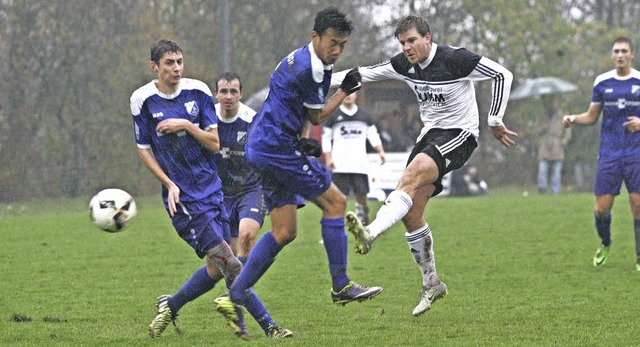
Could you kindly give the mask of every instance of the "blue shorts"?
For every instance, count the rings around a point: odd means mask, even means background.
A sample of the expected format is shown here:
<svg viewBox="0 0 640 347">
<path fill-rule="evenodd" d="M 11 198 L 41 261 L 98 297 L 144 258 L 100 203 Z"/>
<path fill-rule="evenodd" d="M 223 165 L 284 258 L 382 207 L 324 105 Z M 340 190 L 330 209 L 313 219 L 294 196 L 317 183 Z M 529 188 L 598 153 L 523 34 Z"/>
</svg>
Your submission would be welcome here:
<svg viewBox="0 0 640 347">
<path fill-rule="evenodd" d="M 329 189 L 331 182 L 331 172 L 320 163 L 303 154 L 273 154 L 256 151 L 247 146 L 245 154 L 248 161 L 252 163 L 261 176 L 266 205 L 269 210 L 287 205 L 295 205 L 299 207 L 304 205 L 304 199 L 313 200 Z"/>
<path fill-rule="evenodd" d="M 230 226 L 224 206 L 213 207 L 206 211 L 189 212 L 189 204 L 181 203 L 177 207 L 177 211 L 171 219 L 174 227 L 181 238 L 191 246 L 201 259 L 205 256 L 207 251 L 215 247 L 223 242 L 231 243 L 230 232 Z"/>
<path fill-rule="evenodd" d="M 599 156 L 598 163 L 596 171 L 594 189 L 595 195 L 618 195 L 623 181 L 629 193 L 640 193 L 640 158 L 636 156 L 618 157 L 607 157 Z"/>
<path fill-rule="evenodd" d="M 230 226 L 230 233 L 231 237 L 239 237 L 239 224 L 241 219 L 248 218 L 256 221 L 262 226 L 266 212 L 266 209 L 261 187 L 257 187 L 254 189 L 249 190 L 230 196 L 225 196 L 224 200 L 224 204 L 228 214 Z"/>
</svg>

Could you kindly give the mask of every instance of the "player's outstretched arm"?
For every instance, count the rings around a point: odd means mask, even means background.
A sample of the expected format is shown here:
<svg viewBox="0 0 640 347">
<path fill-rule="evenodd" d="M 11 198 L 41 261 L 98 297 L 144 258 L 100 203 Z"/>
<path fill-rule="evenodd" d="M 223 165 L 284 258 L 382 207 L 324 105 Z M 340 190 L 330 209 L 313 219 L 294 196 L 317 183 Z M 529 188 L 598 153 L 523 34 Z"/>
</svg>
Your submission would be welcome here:
<svg viewBox="0 0 640 347">
<path fill-rule="evenodd" d="M 308 120 L 314 125 L 319 125 L 321 124 L 332 115 L 346 97 L 348 94 L 343 91 L 342 89 L 338 89 L 326 102 L 322 109 L 315 109 L 305 108 L 305 115 Z"/>
<path fill-rule="evenodd" d="M 595 123 L 601 114 L 602 108 L 601 104 L 597 103 L 592 103 L 589 107 L 587 111 L 583 113 L 575 115 L 564 115 L 562 121 L 565 127 L 570 127 L 574 124 L 583 125 L 591 125 Z"/>
</svg>

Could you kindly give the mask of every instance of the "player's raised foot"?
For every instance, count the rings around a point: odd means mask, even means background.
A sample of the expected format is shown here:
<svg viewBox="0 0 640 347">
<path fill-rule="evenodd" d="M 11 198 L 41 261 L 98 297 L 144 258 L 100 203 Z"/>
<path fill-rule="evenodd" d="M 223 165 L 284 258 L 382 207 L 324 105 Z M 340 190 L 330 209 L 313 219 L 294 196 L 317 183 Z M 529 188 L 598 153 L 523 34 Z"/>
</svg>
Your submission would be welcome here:
<svg viewBox="0 0 640 347">
<path fill-rule="evenodd" d="M 373 240 L 368 230 L 359 219 L 356 214 L 352 211 L 348 211 L 345 217 L 347 230 L 354 235 L 356 243 L 356 252 L 360 254 L 367 254 L 370 250 L 373 244 Z"/>
<path fill-rule="evenodd" d="M 233 303 L 228 293 L 224 293 L 216 298 L 214 301 L 214 305 L 217 311 L 222 314 L 231 330 L 233 331 L 236 336 L 244 340 L 249 340 L 249 335 L 245 328 L 245 325 L 243 319 L 242 307 Z"/>
<path fill-rule="evenodd" d="M 268 328 L 266 334 L 268 338 L 276 339 L 280 339 L 293 337 L 293 333 L 289 330 L 285 328 L 283 328 L 277 325 L 271 324 Z"/>
<path fill-rule="evenodd" d="M 168 303 L 172 295 L 161 295 L 157 297 L 157 301 L 156 305 L 157 309 L 157 316 L 153 320 L 149 326 L 149 334 L 151 338 L 159 337 L 164 331 L 169 324 L 169 323 L 173 323 L 177 333 L 181 333 L 180 329 L 176 323 L 171 310 Z"/>
<path fill-rule="evenodd" d="M 336 293 L 333 289 L 331 291 L 332 299 L 335 304 L 344 306 L 348 303 L 356 301 L 360 302 L 366 300 L 373 298 L 379 294 L 384 289 L 381 287 L 367 287 L 356 283 L 352 281 L 343 288 L 343 289 Z"/>
<path fill-rule="evenodd" d="M 432 304 L 437 300 L 443 298 L 447 295 L 447 285 L 443 282 L 441 282 L 436 286 L 428 289 L 424 287 L 419 299 L 419 303 L 414 309 L 412 313 L 413 316 L 418 316 L 424 313 L 430 309 Z"/>
<path fill-rule="evenodd" d="M 593 264 L 595 267 L 599 267 L 604 265 L 605 264 L 610 250 L 610 246 L 601 245 L 597 250 L 593 259 Z"/>
</svg>

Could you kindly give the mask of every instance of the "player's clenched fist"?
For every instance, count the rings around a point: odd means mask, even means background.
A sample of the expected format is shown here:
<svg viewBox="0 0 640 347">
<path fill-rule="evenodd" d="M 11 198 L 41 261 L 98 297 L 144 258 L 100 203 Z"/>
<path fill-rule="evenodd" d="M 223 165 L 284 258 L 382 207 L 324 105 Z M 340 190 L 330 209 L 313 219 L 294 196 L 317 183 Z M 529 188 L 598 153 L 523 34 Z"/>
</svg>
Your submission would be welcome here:
<svg viewBox="0 0 640 347">
<path fill-rule="evenodd" d="M 359 72 L 358 68 L 354 68 L 347 73 L 340 86 L 340 90 L 341 89 L 348 95 L 355 92 L 361 88 L 361 76 Z"/>
</svg>

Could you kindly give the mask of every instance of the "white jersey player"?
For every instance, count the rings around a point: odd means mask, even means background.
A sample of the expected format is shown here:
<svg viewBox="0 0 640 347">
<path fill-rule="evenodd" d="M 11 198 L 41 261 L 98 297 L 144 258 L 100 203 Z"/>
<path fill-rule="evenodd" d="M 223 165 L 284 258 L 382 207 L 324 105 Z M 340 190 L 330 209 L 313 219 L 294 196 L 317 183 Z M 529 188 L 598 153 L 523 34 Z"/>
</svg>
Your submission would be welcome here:
<svg viewBox="0 0 640 347">
<path fill-rule="evenodd" d="M 353 190 L 356 200 L 356 216 L 365 223 L 369 222 L 369 210 L 367 196 L 370 190 L 368 172 L 367 140 L 379 155 L 382 165 L 385 161 L 385 152 L 376 126 L 372 121 L 371 114 L 356 104 L 357 93 L 352 93 L 344 99 L 340 107 L 323 125 L 322 147 L 325 157 L 325 165 L 333 172 L 333 181 L 344 194 L 349 195 Z"/>
<path fill-rule="evenodd" d="M 365 227 L 355 214 L 346 214 L 348 230 L 356 236 L 356 252 L 366 254 L 377 237 L 401 219 L 407 230 L 405 237 L 415 261 L 420 268 L 423 278 L 423 289 L 418 304 L 413 311 L 413 315 L 419 315 L 429 310 L 434 301 L 447 295 L 447 287 L 439 278 L 436 272 L 431 231 L 423 216 L 429 198 L 441 192 L 442 188 L 441 180 L 445 174 L 462 166 L 470 157 L 477 145 L 476 140 L 479 136 L 479 116 L 473 81 L 492 79 L 492 94 L 488 117 L 489 130 L 506 148 L 514 143 L 510 136 L 518 136 L 515 132 L 508 130 L 502 122 L 508 100 L 513 77 L 510 71 L 488 58 L 471 53 L 465 49 L 433 43 L 428 23 L 422 18 L 415 16 L 406 16 L 399 21 L 395 33 L 403 51 L 384 63 L 359 69 L 363 82 L 391 79 L 404 80 L 415 93 L 420 105 L 420 113 L 424 126 L 409 157 L 408 162 L 396 189 L 389 195 L 372 223 Z M 332 85 L 339 84 L 346 72 L 333 74 Z"/>
</svg>

